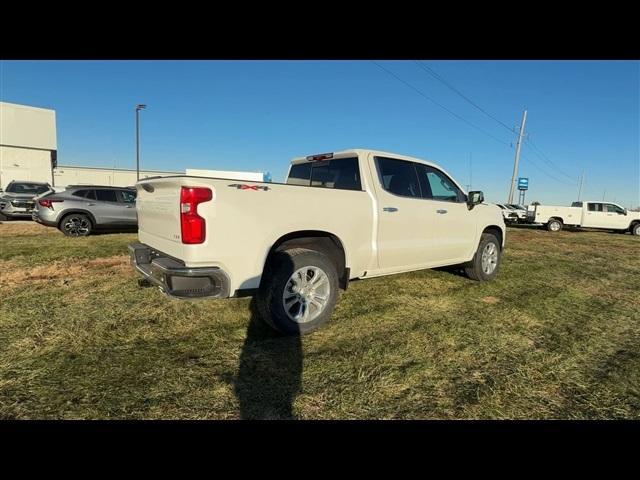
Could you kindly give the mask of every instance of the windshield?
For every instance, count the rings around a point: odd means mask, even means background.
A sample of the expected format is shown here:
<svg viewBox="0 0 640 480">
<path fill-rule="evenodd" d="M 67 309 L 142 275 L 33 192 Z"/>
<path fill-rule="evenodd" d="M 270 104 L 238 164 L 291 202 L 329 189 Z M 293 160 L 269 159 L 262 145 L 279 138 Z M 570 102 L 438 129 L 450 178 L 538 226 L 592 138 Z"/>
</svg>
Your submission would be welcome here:
<svg viewBox="0 0 640 480">
<path fill-rule="evenodd" d="M 45 192 L 50 189 L 45 185 L 40 184 L 24 183 L 12 183 L 7 187 L 6 191 L 10 193 L 25 194 L 29 194 L 38 195 Z"/>
</svg>

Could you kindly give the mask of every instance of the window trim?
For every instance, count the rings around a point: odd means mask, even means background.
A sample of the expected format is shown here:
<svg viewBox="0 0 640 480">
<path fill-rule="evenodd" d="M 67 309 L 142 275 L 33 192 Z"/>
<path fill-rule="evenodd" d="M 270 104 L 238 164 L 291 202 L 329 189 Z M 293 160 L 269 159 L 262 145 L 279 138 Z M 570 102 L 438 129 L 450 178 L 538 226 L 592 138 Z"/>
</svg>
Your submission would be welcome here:
<svg viewBox="0 0 640 480">
<path fill-rule="evenodd" d="M 400 198 L 404 198 L 418 200 L 432 201 L 450 204 L 454 203 L 458 204 L 467 202 L 467 196 L 452 178 L 440 169 L 432 165 L 415 161 L 397 158 L 374 155 L 374 163 L 376 168 L 377 176 L 381 189 L 389 194 Z M 379 161 L 381 159 L 383 159 L 405 162 L 412 164 L 420 193 L 419 197 L 400 195 L 390 191 L 385 188 Z M 425 198 L 423 195 L 419 177 L 416 165 L 423 165 L 441 173 L 445 178 L 449 179 L 454 186 L 460 191 L 461 197 L 464 200 L 455 202 L 431 198 Z"/>
</svg>

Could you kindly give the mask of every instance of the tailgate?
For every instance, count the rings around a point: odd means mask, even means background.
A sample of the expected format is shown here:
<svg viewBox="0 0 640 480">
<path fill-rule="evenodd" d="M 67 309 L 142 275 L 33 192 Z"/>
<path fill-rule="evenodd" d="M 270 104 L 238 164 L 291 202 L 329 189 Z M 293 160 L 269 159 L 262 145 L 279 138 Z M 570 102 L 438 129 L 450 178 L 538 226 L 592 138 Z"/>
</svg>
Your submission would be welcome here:
<svg viewBox="0 0 640 480">
<path fill-rule="evenodd" d="M 172 256 L 182 258 L 183 246 L 181 239 L 180 216 L 180 190 L 184 182 L 182 177 L 166 177 L 142 180 L 136 184 L 137 193 L 136 206 L 138 221 L 138 235 L 141 242 Z"/>
</svg>

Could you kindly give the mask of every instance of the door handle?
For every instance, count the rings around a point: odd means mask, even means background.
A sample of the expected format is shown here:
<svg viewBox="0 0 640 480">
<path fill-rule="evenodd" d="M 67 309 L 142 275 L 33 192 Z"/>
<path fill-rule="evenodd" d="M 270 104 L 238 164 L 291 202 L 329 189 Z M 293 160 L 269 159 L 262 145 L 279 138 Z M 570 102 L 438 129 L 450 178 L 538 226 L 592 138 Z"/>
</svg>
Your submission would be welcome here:
<svg viewBox="0 0 640 480">
<path fill-rule="evenodd" d="M 94 203 L 87 203 L 88 206 L 93 206 L 96 204 Z"/>
<path fill-rule="evenodd" d="M 131 205 L 127 205 L 126 208 L 133 208 L 133 206 Z"/>
<path fill-rule="evenodd" d="M 385 207 L 384 206 L 383 211 L 388 212 L 397 212 L 398 210 L 398 208 L 394 207 Z"/>
<path fill-rule="evenodd" d="M 447 210 L 442 209 L 438 209 L 437 212 L 439 214 L 446 214 L 447 212 Z"/>
</svg>

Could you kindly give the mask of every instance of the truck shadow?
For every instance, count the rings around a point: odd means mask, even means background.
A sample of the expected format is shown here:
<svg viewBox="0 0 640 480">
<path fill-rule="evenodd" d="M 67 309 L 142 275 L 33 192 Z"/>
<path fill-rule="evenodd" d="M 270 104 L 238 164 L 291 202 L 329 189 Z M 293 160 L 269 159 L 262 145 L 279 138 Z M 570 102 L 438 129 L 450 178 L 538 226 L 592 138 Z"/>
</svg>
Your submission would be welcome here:
<svg viewBox="0 0 640 480">
<path fill-rule="evenodd" d="M 255 296 L 250 303 L 251 316 L 241 354 L 238 374 L 234 381 L 234 389 L 240 405 L 240 415 L 242 419 L 296 419 L 293 410 L 293 402 L 301 387 L 302 367 L 302 350 L 301 339 L 299 335 L 284 337 L 264 323 L 258 311 Z"/>
</svg>

